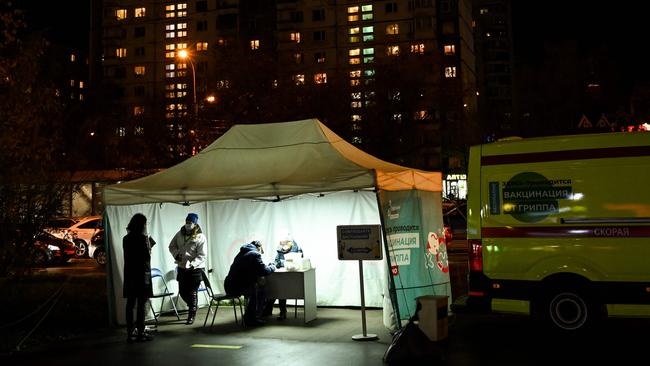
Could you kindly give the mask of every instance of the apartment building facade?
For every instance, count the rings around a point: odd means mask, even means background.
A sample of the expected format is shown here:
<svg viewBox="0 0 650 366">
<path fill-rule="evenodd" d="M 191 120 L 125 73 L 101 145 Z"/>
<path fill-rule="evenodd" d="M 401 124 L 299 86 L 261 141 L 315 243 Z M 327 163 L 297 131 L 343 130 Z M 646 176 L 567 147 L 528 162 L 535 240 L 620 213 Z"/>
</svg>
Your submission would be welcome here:
<svg viewBox="0 0 650 366">
<path fill-rule="evenodd" d="M 224 70 L 224 62 L 232 68 L 239 65 L 234 55 L 244 54 L 253 60 L 272 63 L 273 79 L 268 88 L 309 88 L 328 87 L 346 103 L 334 107 L 336 118 L 329 116 L 335 131 L 355 145 L 388 160 L 425 169 L 457 169 L 468 130 L 472 129 L 476 108 L 476 83 L 471 4 L 468 0 L 402 0 L 380 1 L 336 0 L 261 0 L 141 1 L 106 0 L 95 5 L 94 19 L 101 24 L 98 46 L 94 48 L 94 86 L 112 87 L 125 119 L 115 131 L 125 136 L 147 133 L 138 124 L 140 120 L 155 120 L 172 136 L 182 139 L 195 132 L 197 119 L 219 134 L 235 123 L 248 122 L 244 116 L 219 117 L 218 110 L 222 92 L 237 90 L 236 82 Z M 180 156 L 195 153 L 182 143 L 169 149 Z M 189 57 L 181 58 L 181 50 L 188 51 Z"/>
</svg>

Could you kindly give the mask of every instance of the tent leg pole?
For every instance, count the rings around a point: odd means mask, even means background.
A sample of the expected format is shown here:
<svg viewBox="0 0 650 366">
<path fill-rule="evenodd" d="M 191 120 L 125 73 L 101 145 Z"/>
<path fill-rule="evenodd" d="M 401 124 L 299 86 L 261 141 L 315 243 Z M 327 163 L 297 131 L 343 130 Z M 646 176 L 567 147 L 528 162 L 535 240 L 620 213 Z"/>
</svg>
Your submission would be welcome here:
<svg viewBox="0 0 650 366">
<path fill-rule="evenodd" d="M 392 267 L 390 259 L 390 254 L 386 232 L 385 220 L 383 214 L 378 185 L 377 186 L 376 171 L 375 173 L 375 187 L 376 199 L 380 216 L 381 229 L 384 245 L 384 251 L 386 254 L 386 259 L 388 268 L 389 278 L 389 294 L 391 301 L 393 305 L 393 309 L 396 317 L 396 321 L 398 329 L 401 329 L 402 327 L 400 315 L 397 298 L 396 290 L 394 280 L 392 273 Z"/>
</svg>

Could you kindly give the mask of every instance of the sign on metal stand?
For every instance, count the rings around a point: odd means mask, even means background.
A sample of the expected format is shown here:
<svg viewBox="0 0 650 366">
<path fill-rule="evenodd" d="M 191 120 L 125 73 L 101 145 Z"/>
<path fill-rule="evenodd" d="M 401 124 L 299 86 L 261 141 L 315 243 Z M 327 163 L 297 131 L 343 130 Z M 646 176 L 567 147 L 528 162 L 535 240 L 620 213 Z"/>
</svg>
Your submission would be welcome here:
<svg viewBox="0 0 650 366">
<path fill-rule="evenodd" d="M 362 327 L 363 333 L 352 336 L 353 340 L 361 341 L 378 340 L 377 334 L 367 334 L 365 307 L 365 299 L 363 273 L 363 260 L 382 260 L 381 237 L 381 225 L 339 225 L 337 229 L 338 254 L 339 260 L 358 260 L 359 266 L 361 303 L 362 321 Z"/>
</svg>

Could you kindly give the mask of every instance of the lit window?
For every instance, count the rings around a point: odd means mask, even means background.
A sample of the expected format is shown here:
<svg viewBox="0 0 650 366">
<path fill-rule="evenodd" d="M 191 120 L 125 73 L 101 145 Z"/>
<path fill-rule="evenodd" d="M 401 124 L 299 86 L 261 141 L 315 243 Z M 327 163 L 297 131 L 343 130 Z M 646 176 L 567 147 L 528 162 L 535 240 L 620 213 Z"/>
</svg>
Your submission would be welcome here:
<svg viewBox="0 0 650 366">
<path fill-rule="evenodd" d="M 360 86 L 360 80 L 358 79 L 354 79 L 350 80 L 350 86 Z"/>
<path fill-rule="evenodd" d="M 350 78 L 356 78 L 361 77 L 361 70 L 352 70 L 354 71 L 350 71 Z"/>
<path fill-rule="evenodd" d="M 75 86 L 75 80 L 70 80 L 70 86 L 73 87 Z"/>
<path fill-rule="evenodd" d="M 455 53 L 455 45 L 444 45 L 444 54 L 447 55 L 454 55 Z"/>
<path fill-rule="evenodd" d="M 352 15 L 348 15 L 348 21 L 351 22 L 358 21 L 359 19 L 359 15 L 357 14 L 350 14 Z"/>
<path fill-rule="evenodd" d="M 445 67 L 444 72 L 446 78 L 452 78 L 456 77 L 456 68 L 455 66 L 451 66 L 449 67 Z"/>
<path fill-rule="evenodd" d="M 166 90 L 174 90 L 175 88 L 175 84 L 167 84 L 165 87 Z"/>
<path fill-rule="evenodd" d="M 292 32 L 290 35 L 290 37 L 291 41 L 296 43 L 300 43 L 301 39 L 301 35 L 300 32 Z"/>
<path fill-rule="evenodd" d="M 427 111 L 423 110 L 419 110 L 421 111 L 416 111 L 414 114 L 414 119 L 419 120 L 423 120 L 427 119 L 428 114 Z"/>
<path fill-rule="evenodd" d="M 361 92 L 354 92 L 352 93 L 351 94 L 351 98 L 357 100 L 357 99 L 361 99 Z"/>
<path fill-rule="evenodd" d="M 186 96 L 187 94 L 187 92 L 185 91 L 178 91 L 180 92 L 176 92 L 176 97 L 181 98 Z"/>
<path fill-rule="evenodd" d="M 224 47 L 228 45 L 228 41 L 227 40 L 223 38 L 219 38 L 217 41 L 217 45 L 221 47 Z"/>
<path fill-rule="evenodd" d="M 178 22 L 177 27 L 178 30 L 183 29 L 187 29 L 187 23 L 179 23 Z"/>
<path fill-rule="evenodd" d="M 146 12 L 146 8 L 143 7 L 139 7 L 134 9 L 134 15 L 136 18 L 143 17 L 145 16 Z"/>
<path fill-rule="evenodd" d="M 362 120 L 362 116 L 357 114 L 353 115 L 351 115 L 351 121 L 356 122 L 360 121 Z"/>
<path fill-rule="evenodd" d="M 359 7 L 357 6 L 350 6 L 352 7 L 348 7 L 347 12 L 348 10 L 348 14 L 358 13 L 359 11 Z"/>
<path fill-rule="evenodd" d="M 373 33 L 374 31 L 374 26 L 365 26 L 367 27 L 363 27 L 363 32 L 364 34 L 369 33 Z"/>
<path fill-rule="evenodd" d="M 187 11 L 180 11 L 176 13 L 177 17 L 186 17 L 187 15 Z"/>
<path fill-rule="evenodd" d="M 175 44 L 166 44 L 165 49 L 169 51 L 170 50 L 175 50 Z"/>
<path fill-rule="evenodd" d="M 172 71 L 169 71 L 165 73 L 165 77 L 168 78 L 174 78 L 176 75 L 176 73 Z"/>
<path fill-rule="evenodd" d="M 260 41 L 256 39 L 250 41 L 250 47 L 252 50 L 256 50 L 259 49 Z"/>
<path fill-rule="evenodd" d="M 187 69 L 187 64 L 185 63 L 178 63 L 177 65 L 177 69 L 182 70 Z"/>
<path fill-rule="evenodd" d="M 349 29 L 349 34 L 351 35 L 355 34 L 359 34 L 360 28 L 358 27 L 353 27 Z"/>
<path fill-rule="evenodd" d="M 198 42 L 196 45 L 196 50 L 199 51 L 207 51 L 208 49 L 208 42 Z"/>
<path fill-rule="evenodd" d="M 175 93 L 173 92 L 166 92 L 165 94 L 166 98 L 171 99 L 171 98 L 175 98 Z"/>
<path fill-rule="evenodd" d="M 175 5 L 171 4 L 173 5 L 166 5 L 165 7 L 165 11 L 174 11 L 175 9 Z"/>
<path fill-rule="evenodd" d="M 79 94 L 79 100 L 82 101 L 84 100 L 84 95 L 83 94 Z"/>
<path fill-rule="evenodd" d="M 133 111 L 133 115 L 136 116 L 138 116 L 144 114 L 144 106 L 135 106 Z"/>
<path fill-rule="evenodd" d="M 483 8 L 481 9 L 480 10 L 480 14 L 486 14 L 488 13 L 488 9 L 487 8 Z"/>
<path fill-rule="evenodd" d="M 173 51 L 169 52 L 166 52 L 165 55 L 166 58 L 175 58 L 175 52 Z"/>
<path fill-rule="evenodd" d="M 84 83 L 83 81 L 79 81 L 79 88 L 82 89 L 84 88 Z"/>
<path fill-rule="evenodd" d="M 176 85 L 176 89 L 182 89 L 180 90 L 187 89 L 187 84 L 185 83 L 179 83 L 177 84 Z"/>
<path fill-rule="evenodd" d="M 137 135 L 143 135 L 144 133 L 144 127 L 140 126 L 135 126 L 134 130 L 134 134 Z"/>
<path fill-rule="evenodd" d="M 358 43 L 360 41 L 360 37 L 358 36 L 350 36 L 349 38 L 349 42 L 352 43 Z"/>
<path fill-rule="evenodd" d="M 363 60 L 364 63 L 374 63 L 374 57 L 372 56 L 368 57 L 364 57 Z"/>
<path fill-rule="evenodd" d="M 373 13 L 371 12 L 369 13 L 363 13 L 362 16 L 362 20 L 372 20 L 373 18 Z"/>
<path fill-rule="evenodd" d="M 134 73 L 136 76 L 140 76 L 145 75 L 145 66 L 135 66 L 134 69 Z"/>
<path fill-rule="evenodd" d="M 168 24 L 165 26 L 165 30 L 168 31 L 176 30 L 175 29 L 176 25 L 174 24 Z"/>
<path fill-rule="evenodd" d="M 373 6 L 371 5 L 362 5 L 361 9 L 363 13 L 364 12 L 371 11 L 373 10 Z"/>
<path fill-rule="evenodd" d="M 178 43 L 177 45 L 176 43 L 176 48 L 180 50 L 187 49 L 187 43 Z"/>
<path fill-rule="evenodd" d="M 363 35 L 363 42 L 369 42 L 374 40 L 374 35 L 370 34 L 368 35 Z"/>
<path fill-rule="evenodd" d="M 76 58 L 75 54 L 71 54 L 70 60 L 71 62 L 75 62 Z"/>
<path fill-rule="evenodd" d="M 361 144 L 362 142 L 362 138 L 357 136 L 353 136 L 355 137 L 352 137 L 352 143 L 357 144 Z"/>
<path fill-rule="evenodd" d="M 374 55 L 374 48 L 364 48 L 363 51 L 363 55 Z"/>
<path fill-rule="evenodd" d="M 350 49 L 349 52 L 349 56 L 359 56 L 360 54 L 360 49 L 358 48 L 354 49 Z"/>
<path fill-rule="evenodd" d="M 128 12 L 127 14 L 127 9 L 117 9 L 115 12 L 116 17 L 118 20 L 122 20 L 127 18 Z"/>
<path fill-rule="evenodd" d="M 314 59 L 316 63 L 325 63 L 326 61 L 326 53 L 324 52 L 316 52 L 318 53 L 314 53 Z"/>
<path fill-rule="evenodd" d="M 217 84 L 217 87 L 220 89 L 226 89 L 230 87 L 230 83 L 229 80 L 223 79 L 225 80 L 219 80 Z"/>
<path fill-rule="evenodd" d="M 403 121 L 402 120 L 402 114 L 400 113 L 396 113 L 391 116 L 391 120 L 399 122 Z"/>
<path fill-rule="evenodd" d="M 327 83 L 327 74 L 325 73 L 318 73 L 314 75 L 314 82 L 317 84 L 322 84 Z"/>
<path fill-rule="evenodd" d="M 127 49 L 125 48 L 117 48 L 116 51 L 116 56 L 119 58 L 123 58 L 127 56 Z"/>
<path fill-rule="evenodd" d="M 120 127 L 116 128 L 116 135 L 120 137 L 124 137 L 126 134 L 126 128 L 124 127 Z"/>
<path fill-rule="evenodd" d="M 390 24 L 386 26 L 386 34 L 392 35 L 396 35 L 399 34 L 399 25 L 397 24 Z"/>
<path fill-rule="evenodd" d="M 187 35 L 187 31 L 178 31 L 177 33 L 177 37 L 186 37 Z"/>
<path fill-rule="evenodd" d="M 349 64 L 352 65 L 356 65 L 361 63 L 360 58 L 358 57 L 353 57 L 355 58 L 350 58 L 349 60 Z"/>
<path fill-rule="evenodd" d="M 165 35 L 166 38 L 175 38 L 176 34 L 175 36 L 175 32 L 166 32 Z"/>
<path fill-rule="evenodd" d="M 387 54 L 390 56 L 395 56 L 399 55 L 400 50 L 399 47 L 400 46 L 394 45 L 392 46 L 388 46 L 387 49 Z"/>
<path fill-rule="evenodd" d="M 299 52 L 295 53 L 294 52 L 293 56 L 295 64 L 302 64 L 303 62 L 303 53 Z"/>
<path fill-rule="evenodd" d="M 351 108 L 361 108 L 362 106 L 362 102 L 360 101 L 352 101 L 350 104 Z"/>
<path fill-rule="evenodd" d="M 177 4 L 177 9 L 186 9 L 187 7 L 187 3 L 181 3 Z"/>
<path fill-rule="evenodd" d="M 364 70 L 364 76 L 369 77 L 371 77 L 375 75 L 375 70 L 373 69 L 366 69 L 368 70 Z"/>
<path fill-rule="evenodd" d="M 304 74 L 298 74 L 293 76 L 293 79 L 296 85 L 304 85 L 305 81 L 305 77 Z"/>
<path fill-rule="evenodd" d="M 411 53 L 424 54 L 425 47 L 424 44 L 414 44 L 410 46 L 411 52 Z"/>
</svg>

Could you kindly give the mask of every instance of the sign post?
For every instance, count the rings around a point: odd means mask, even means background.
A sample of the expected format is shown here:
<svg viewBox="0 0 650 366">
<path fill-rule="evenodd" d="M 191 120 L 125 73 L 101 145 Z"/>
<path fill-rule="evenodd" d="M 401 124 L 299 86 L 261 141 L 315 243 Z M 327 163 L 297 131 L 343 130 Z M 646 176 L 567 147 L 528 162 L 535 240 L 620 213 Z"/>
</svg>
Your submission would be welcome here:
<svg viewBox="0 0 650 366">
<path fill-rule="evenodd" d="M 362 327 L 363 333 L 352 336 L 353 340 L 361 341 L 378 340 L 377 334 L 367 334 L 365 307 L 365 298 L 363 274 L 363 260 L 382 260 L 381 239 L 381 225 L 343 225 L 337 227 L 338 254 L 339 260 L 357 260 L 359 264 L 361 304 L 362 318 Z"/>
</svg>

